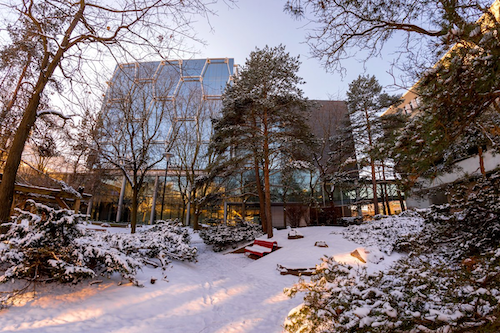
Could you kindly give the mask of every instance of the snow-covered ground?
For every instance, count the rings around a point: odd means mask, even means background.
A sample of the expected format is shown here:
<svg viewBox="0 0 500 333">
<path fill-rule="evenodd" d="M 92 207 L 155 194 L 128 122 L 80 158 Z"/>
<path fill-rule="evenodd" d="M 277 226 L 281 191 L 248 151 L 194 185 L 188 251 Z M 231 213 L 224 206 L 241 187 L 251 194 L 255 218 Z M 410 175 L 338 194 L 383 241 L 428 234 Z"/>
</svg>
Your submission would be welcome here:
<svg viewBox="0 0 500 333">
<path fill-rule="evenodd" d="M 0 332 L 141 332 L 152 333 L 156 332 L 183 333 L 264 332 L 269 333 L 282 331 L 282 325 L 289 311 L 303 302 L 300 297 L 291 299 L 283 294 L 283 289 L 297 283 L 298 277 L 290 275 L 282 275 L 276 270 L 277 264 L 290 268 L 310 268 L 320 263 L 320 258 L 325 255 L 334 256 L 336 260 L 356 265 L 367 265 L 368 271 L 384 270 L 401 255 L 395 253 L 376 264 L 372 262 L 364 264 L 350 255 L 351 251 L 364 246 L 342 238 L 340 231 L 344 228 L 336 227 L 310 227 L 298 229 L 304 238 L 291 240 L 287 239 L 288 230 L 275 231 L 275 237 L 280 249 L 258 260 L 251 260 L 243 254 L 215 253 L 203 243 L 196 233 L 192 236 L 192 243 L 200 250 L 197 264 L 174 261 L 166 272 L 168 281 L 162 280 L 161 269 L 145 268 L 137 276 L 145 287 L 140 288 L 129 285 L 118 285 L 119 277 L 91 285 L 87 283 L 75 286 L 49 285 L 37 288 L 37 298 L 27 297 L 8 309 L 0 310 Z M 318 241 L 324 241 L 329 247 L 317 247 L 313 245 Z M 128 232 L 127 229 L 109 228 L 113 232 Z M 149 283 L 152 277 L 159 279 L 153 284 Z M 1 286 L 3 291 L 9 284 Z"/>
</svg>

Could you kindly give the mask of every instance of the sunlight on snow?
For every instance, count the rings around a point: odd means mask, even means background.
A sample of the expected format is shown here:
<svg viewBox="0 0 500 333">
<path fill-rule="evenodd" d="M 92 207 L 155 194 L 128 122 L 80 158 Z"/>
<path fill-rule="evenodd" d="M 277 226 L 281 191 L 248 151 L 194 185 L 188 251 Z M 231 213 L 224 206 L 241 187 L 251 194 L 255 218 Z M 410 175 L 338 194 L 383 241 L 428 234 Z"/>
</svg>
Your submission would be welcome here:
<svg viewBox="0 0 500 333">
<path fill-rule="evenodd" d="M 201 288 L 201 286 L 191 286 L 187 285 L 182 287 L 176 285 L 175 288 L 171 288 L 161 289 L 155 291 L 147 292 L 140 296 L 135 294 L 130 297 L 125 303 L 123 299 L 119 299 L 119 303 L 116 304 L 118 309 L 118 307 L 128 306 L 134 304 L 142 303 L 156 298 L 165 295 L 177 295 L 194 291 Z"/>
<path fill-rule="evenodd" d="M 255 325 L 261 321 L 262 321 L 262 318 L 257 318 L 249 319 L 247 318 L 240 322 L 232 322 L 223 327 L 216 331 L 214 332 L 217 333 L 245 333 L 252 329 Z"/>
<path fill-rule="evenodd" d="M 203 311 L 206 308 L 229 300 L 231 297 L 247 292 L 249 288 L 248 286 L 237 286 L 226 290 L 221 290 L 212 295 L 208 295 L 205 297 L 201 297 L 194 300 L 190 302 L 180 306 L 170 311 L 166 317 L 177 316 L 181 316 L 195 313 Z"/>
<path fill-rule="evenodd" d="M 34 301 L 32 305 L 38 306 L 42 308 L 55 308 L 59 306 L 64 303 L 71 303 L 80 302 L 93 296 L 111 287 L 116 285 L 113 283 L 106 283 L 96 286 L 86 287 L 86 288 L 70 293 L 63 294 L 59 295 L 44 295 Z"/>
<path fill-rule="evenodd" d="M 291 299 L 282 292 L 278 293 L 279 294 L 274 295 L 263 301 L 263 304 L 274 304 L 285 301 Z"/>
<path fill-rule="evenodd" d="M 34 292 L 26 292 L 26 293 L 18 295 L 11 299 L 11 303 L 13 307 L 21 307 L 25 305 L 29 302 L 34 300 L 36 296 L 36 293 Z"/>
<path fill-rule="evenodd" d="M 349 251 L 348 253 L 338 254 L 336 254 L 333 256 L 336 261 L 338 262 L 347 264 L 352 266 L 361 265 L 366 265 L 359 260 L 351 255 Z"/>
<path fill-rule="evenodd" d="M 70 323 L 80 322 L 95 318 L 101 316 L 103 313 L 103 311 L 98 309 L 88 309 L 84 310 L 73 311 L 67 312 L 57 317 L 34 322 L 30 323 L 25 322 L 18 326 L 16 325 L 12 325 L 4 328 L 2 331 L 14 332 L 19 331 L 30 329 L 39 329 L 53 326 L 64 325 Z"/>
</svg>

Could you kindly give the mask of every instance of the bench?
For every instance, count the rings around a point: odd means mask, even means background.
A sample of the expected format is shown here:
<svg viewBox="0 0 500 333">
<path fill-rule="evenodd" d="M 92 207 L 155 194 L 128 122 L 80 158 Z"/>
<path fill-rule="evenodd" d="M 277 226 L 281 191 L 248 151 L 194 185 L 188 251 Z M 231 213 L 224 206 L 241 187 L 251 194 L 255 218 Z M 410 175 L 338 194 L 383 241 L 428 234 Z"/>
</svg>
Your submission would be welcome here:
<svg viewBox="0 0 500 333">
<path fill-rule="evenodd" d="M 278 245 L 276 241 L 257 240 L 257 238 L 254 242 L 252 246 L 249 246 L 245 247 L 245 254 L 247 253 L 256 255 L 260 257 L 261 257 L 277 249 Z"/>
</svg>

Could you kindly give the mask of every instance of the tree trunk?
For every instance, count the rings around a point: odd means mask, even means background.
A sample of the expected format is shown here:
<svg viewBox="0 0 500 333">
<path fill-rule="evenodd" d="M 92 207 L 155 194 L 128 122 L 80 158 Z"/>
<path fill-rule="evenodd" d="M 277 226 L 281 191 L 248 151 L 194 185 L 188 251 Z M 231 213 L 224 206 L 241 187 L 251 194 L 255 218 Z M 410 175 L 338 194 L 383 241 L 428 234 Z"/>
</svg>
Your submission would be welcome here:
<svg viewBox="0 0 500 333">
<path fill-rule="evenodd" d="M 325 182 L 323 182 L 323 191 L 327 193 L 328 198 L 330 207 L 330 213 L 325 213 L 326 219 L 325 223 L 327 224 L 331 224 L 331 223 L 335 224 L 337 221 L 337 215 L 335 209 L 336 205 L 335 204 L 335 197 L 334 199 L 335 187 L 331 185 L 330 186 L 328 190 L 328 184 Z M 332 220 L 329 219 L 331 218 Z"/>
<path fill-rule="evenodd" d="M 136 231 L 137 218 L 138 208 L 138 195 L 139 193 L 137 185 L 136 184 L 133 188 L 132 202 L 132 206 L 131 225 L 131 232 L 133 235 Z"/>
<path fill-rule="evenodd" d="M 356 201 L 357 213 L 358 217 L 361 217 L 362 219 L 362 208 L 360 203 L 359 203 L 361 199 L 360 197 L 360 193 L 359 182 L 357 178 L 354 183 L 355 189 Z"/>
<path fill-rule="evenodd" d="M 264 139 L 263 146 L 264 168 L 264 180 L 265 202 L 265 208 L 267 223 L 267 234 L 268 238 L 272 238 L 273 236 L 272 216 L 271 207 L 270 181 L 270 175 L 269 146 L 269 138 L 267 112 L 264 113 L 263 122 L 264 131 L 263 134 Z"/>
<path fill-rule="evenodd" d="M 286 228 L 287 226 L 287 211 L 286 207 L 287 203 L 287 190 L 284 190 L 283 195 L 283 223 Z"/>
<path fill-rule="evenodd" d="M 265 209 L 265 194 L 262 188 L 262 185 L 260 177 L 260 171 L 259 164 L 257 158 L 254 158 L 254 167 L 256 178 L 256 185 L 259 198 L 259 209 L 262 226 L 262 230 L 265 234 L 267 231 L 267 219 Z"/>
<path fill-rule="evenodd" d="M 378 199 L 377 186 L 376 175 L 375 164 L 373 158 L 370 158 L 371 171 L 372 179 L 373 200 L 374 210 L 374 214 L 377 215 L 379 214 Z"/>
<path fill-rule="evenodd" d="M 261 180 L 260 175 L 260 164 L 258 148 L 254 146 L 252 149 L 255 174 L 256 178 L 256 186 L 259 198 L 259 212 L 261 220 L 262 226 L 262 230 L 265 234 L 267 232 L 268 224 L 268 219 L 266 215 L 265 204 L 265 194 L 263 189 Z M 259 131 L 258 130 L 260 126 L 257 122 L 257 119 L 255 113 L 255 109 L 252 108 L 251 112 L 252 118 L 252 125 L 255 131 Z M 255 134 L 252 134 L 252 140 L 255 140 Z"/>
<path fill-rule="evenodd" d="M 264 185 L 265 197 L 265 208 L 267 224 L 267 234 L 268 238 L 272 238 L 273 236 L 272 216 L 271 207 L 270 181 L 269 168 L 269 161 L 267 160 L 265 161 L 264 174 L 264 181 L 265 187 Z"/>
<path fill-rule="evenodd" d="M 385 200 L 387 207 L 387 209 L 388 215 L 392 215 L 392 212 L 390 206 L 390 201 L 388 193 L 387 185 L 388 184 L 384 183 Z"/>
<path fill-rule="evenodd" d="M 405 211 L 406 209 L 405 204 L 403 198 L 401 194 L 401 192 L 398 188 L 397 193 L 398 193 L 398 197 L 402 211 Z"/>
<path fill-rule="evenodd" d="M 486 174 L 484 163 L 483 150 L 481 146 L 479 146 L 478 149 L 479 162 L 480 166 L 480 171 L 483 176 L 487 175 Z"/>
<path fill-rule="evenodd" d="M 31 55 L 29 55 L 25 65 L 19 78 L 15 88 L 12 94 L 12 97 L 5 108 L 3 108 L 0 114 L 0 123 L 2 123 L 6 117 L 8 117 L 10 112 L 16 101 L 19 91 L 26 76 L 28 68 L 31 63 Z M 4 151 L 3 149 L 7 149 L 9 139 L 9 135 L 5 135 L 7 136 L 1 138 L 0 147 L 2 150 L 0 150 L 0 160 L 3 160 Z"/>
<path fill-rule="evenodd" d="M 179 218 L 180 217 L 179 219 L 183 225 L 184 223 L 186 214 L 186 201 L 184 200 L 182 200 L 182 204 L 180 206 L 180 210 L 178 214 Z"/>
<path fill-rule="evenodd" d="M 21 160 L 22 153 L 26 142 L 29 136 L 31 130 L 36 120 L 36 115 L 40 100 L 40 96 L 46 83 L 40 80 L 36 91 L 25 110 L 22 120 L 14 136 L 5 165 L 1 183 L 0 184 L 0 223 L 9 222 L 14 193 L 15 182 L 17 173 Z"/>
<path fill-rule="evenodd" d="M 387 215 L 386 207 L 386 203 L 385 196 L 384 186 L 382 185 L 380 188 L 381 192 L 382 208 L 383 215 Z"/>
<path fill-rule="evenodd" d="M 10 218 L 10 212 L 13 201 L 15 181 L 25 144 L 35 123 L 41 96 L 48 82 L 61 60 L 64 54 L 72 45 L 69 45 L 69 40 L 80 19 L 81 20 L 85 6 L 80 6 L 78 12 L 74 15 L 61 43 L 55 54 L 48 51 L 44 53 L 40 67 L 40 71 L 34 91 L 30 98 L 27 106 L 25 110 L 20 124 L 14 136 L 4 169 L 4 173 L 0 185 L 0 223 L 8 222 Z M 52 60 L 49 58 L 53 55 Z"/>
<path fill-rule="evenodd" d="M 193 228 L 194 230 L 198 230 L 200 229 L 199 224 L 199 217 L 201 213 L 202 212 L 197 210 L 199 209 L 195 209 L 195 214 L 194 212 L 192 222 Z"/>
<path fill-rule="evenodd" d="M 387 206 L 387 211 L 388 215 L 392 215 L 391 209 L 390 208 L 390 204 L 387 187 L 385 172 L 385 165 L 382 161 L 382 175 L 384 183 L 383 185 L 385 194 L 385 202 Z"/>
<path fill-rule="evenodd" d="M 202 210 L 199 203 L 197 199 L 197 189 L 194 185 L 193 187 L 190 198 L 191 196 L 191 200 L 192 204 L 191 204 L 193 212 L 192 217 L 192 227 L 195 231 L 200 229 L 199 224 L 199 216 L 201 215 L 202 211 Z"/>
<path fill-rule="evenodd" d="M 400 202 L 401 211 L 405 211 L 406 209 L 403 197 L 401 192 L 397 185 L 396 186 L 396 191 L 398 196 L 399 204 Z M 393 170 L 393 173 L 394 179 L 397 179 L 395 170 Z"/>
<path fill-rule="evenodd" d="M 244 223 L 246 216 L 246 200 L 244 199 L 242 203 L 242 217 Z"/>
</svg>

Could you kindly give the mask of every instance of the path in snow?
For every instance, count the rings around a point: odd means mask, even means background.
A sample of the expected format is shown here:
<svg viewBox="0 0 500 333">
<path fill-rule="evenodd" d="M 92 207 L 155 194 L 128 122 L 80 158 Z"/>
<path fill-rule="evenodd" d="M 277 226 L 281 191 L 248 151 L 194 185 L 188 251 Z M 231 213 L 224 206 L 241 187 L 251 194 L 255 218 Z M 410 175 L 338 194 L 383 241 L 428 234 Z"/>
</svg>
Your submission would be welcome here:
<svg viewBox="0 0 500 333">
<path fill-rule="evenodd" d="M 312 227 L 300 229 L 304 239 L 288 240 L 286 230 L 277 231 L 274 238 L 282 248 L 261 259 L 254 261 L 241 254 L 229 254 L 213 253 L 195 234 L 192 241 L 199 249 L 199 258 L 197 263 L 174 262 L 167 272 L 169 282 L 161 280 L 161 273 L 159 269 L 146 268 L 138 276 L 145 285 L 144 289 L 127 285 L 118 287 L 116 278 L 97 285 L 59 286 L 49 285 L 36 300 L 29 299 L 11 308 L 0 311 L 0 332 L 86 332 L 153 333 L 157 332 L 180 333 L 214 333 L 281 332 L 284 319 L 290 310 L 302 302 L 300 297 L 291 299 L 283 295 L 283 288 L 291 286 L 298 278 L 294 276 L 282 276 L 276 269 L 277 263 L 291 268 L 314 267 L 323 255 L 334 255 L 338 260 L 356 262 L 348 254 L 360 245 L 329 232 L 339 229 L 335 227 Z M 382 269 L 399 256 L 394 255 L 377 265 L 372 265 L 369 269 Z M 330 247 L 326 248 L 313 247 L 317 240 L 325 240 Z M 154 276 L 159 280 L 154 284 L 150 284 L 149 279 Z"/>
</svg>

